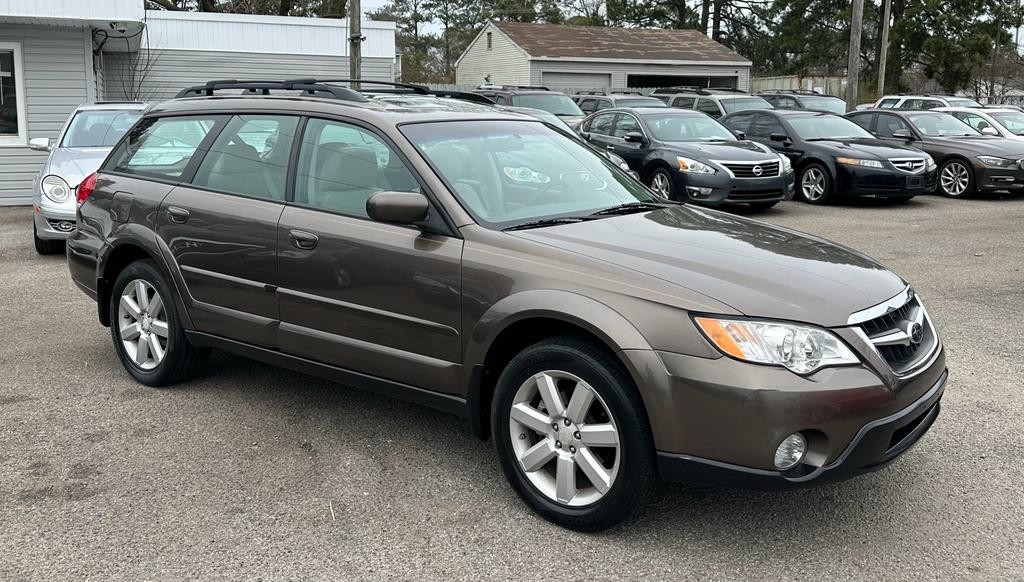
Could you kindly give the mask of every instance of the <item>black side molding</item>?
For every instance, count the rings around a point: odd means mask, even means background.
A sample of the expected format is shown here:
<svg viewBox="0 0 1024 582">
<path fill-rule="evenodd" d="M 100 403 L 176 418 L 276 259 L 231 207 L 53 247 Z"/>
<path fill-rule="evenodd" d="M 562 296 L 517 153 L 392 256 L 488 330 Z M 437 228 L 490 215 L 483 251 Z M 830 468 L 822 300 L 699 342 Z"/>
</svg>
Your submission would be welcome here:
<svg viewBox="0 0 1024 582">
<path fill-rule="evenodd" d="M 279 351 L 255 346 L 206 333 L 186 330 L 187 337 L 192 344 L 198 347 L 215 348 L 234 354 L 325 379 L 385 396 L 418 404 L 463 417 L 469 417 L 469 410 L 465 399 L 447 394 L 438 393 L 409 385 L 318 362 L 301 357 L 283 353 Z"/>
</svg>

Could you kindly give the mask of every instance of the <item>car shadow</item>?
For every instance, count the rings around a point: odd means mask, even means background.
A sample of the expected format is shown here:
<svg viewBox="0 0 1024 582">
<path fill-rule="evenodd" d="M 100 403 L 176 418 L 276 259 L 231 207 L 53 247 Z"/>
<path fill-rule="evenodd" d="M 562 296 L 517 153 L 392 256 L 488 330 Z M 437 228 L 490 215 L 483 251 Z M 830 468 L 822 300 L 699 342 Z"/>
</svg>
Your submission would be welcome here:
<svg viewBox="0 0 1024 582">
<path fill-rule="evenodd" d="M 294 447 L 308 447 L 311 431 L 319 434 L 317 446 L 322 456 L 352 454 L 358 449 L 373 450 L 373 470 L 388 478 L 373 479 L 383 494 L 407 498 L 423 506 L 412 506 L 405 511 L 436 512 L 439 495 L 454 498 L 447 507 L 465 515 L 453 519 L 476 523 L 490 519 L 513 519 L 521 526 L 557 534 L 563 531 L 532 513 L 507 484 L 491 443 L 474 438 L 467 420 L 428 408 L 226 354 L 215 353 L 206 374 L 188 385 L 189 398 L 212 396 L 246 399 L 246 409 L 257 410 L 265 422 L 279 426 L 286 416 Z M 858 535 L 896 539 L 907 519 L 912 519 L 914 488 L 897 486 L 893 468 L 850 481 L 799 490 L 775 492 L 747 491 L 688 484 L 659 482 L 648 504 L 641 509 L 638 519 L 598 534 L 566 533 L 581 539 L 593 536 L 616 543 L 647 540 L 671 534 L 671 545 L 692 544 L 695 538 L 722 551 L 787 549 L 787 544 L 798 542 L 809 548 L 840 524 L 847 529 L 864 529 Z M 429 481 L 421 472 L 463 476 L 474 485 L 465 490 L 442 493 L 425 484 L 410 492 L 408 483 Z M 407 463 L 408 458 L 429 459 L 429 469 Z"/>
</svg>

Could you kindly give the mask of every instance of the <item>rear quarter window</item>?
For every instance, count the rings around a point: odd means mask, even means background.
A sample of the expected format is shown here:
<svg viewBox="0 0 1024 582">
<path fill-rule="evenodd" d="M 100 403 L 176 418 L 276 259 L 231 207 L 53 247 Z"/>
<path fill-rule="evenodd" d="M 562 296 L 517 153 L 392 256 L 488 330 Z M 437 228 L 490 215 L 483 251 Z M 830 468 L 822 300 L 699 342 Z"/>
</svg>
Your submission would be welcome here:
<svg viewBox="0 0 1024 582">
<path fill-rule="evenodd" d="M 172 179 L 180 178 L 210 132 L 222 118 L 217 116 L 182 116 L 144 119 L 129 131 L 127 136 L 118 147 L 106 169 L 119 172 Z"/>
</svg>

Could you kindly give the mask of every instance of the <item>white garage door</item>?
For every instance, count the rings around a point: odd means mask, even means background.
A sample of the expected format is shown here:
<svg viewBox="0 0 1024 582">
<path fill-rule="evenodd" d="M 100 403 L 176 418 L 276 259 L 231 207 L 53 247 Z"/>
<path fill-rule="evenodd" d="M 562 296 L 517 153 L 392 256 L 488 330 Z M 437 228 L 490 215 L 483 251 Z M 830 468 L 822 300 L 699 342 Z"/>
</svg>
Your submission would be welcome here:
<svg viewBox="0 0 1024 582">
<path fill-rule="evenodd" d="M 580 73 L 558 72 L 542 72 L 542 85 L 550 87 L 595 88 L 601 88 L 610 87 L 611 81 L 610 74 L 604 73 Z"/>
</svg>

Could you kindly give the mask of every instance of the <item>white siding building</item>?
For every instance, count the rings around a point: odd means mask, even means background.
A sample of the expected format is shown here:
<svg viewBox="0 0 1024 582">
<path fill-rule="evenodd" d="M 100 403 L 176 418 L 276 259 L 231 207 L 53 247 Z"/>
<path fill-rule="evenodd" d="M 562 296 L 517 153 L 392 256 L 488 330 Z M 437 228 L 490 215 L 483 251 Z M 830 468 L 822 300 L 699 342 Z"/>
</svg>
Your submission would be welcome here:
<svg viewBox="0 0 1024 582">
<path fill-rule="evenodd" d="M 46 154 L 27 149 L 29 138 L 55 138 L 69 115 L 79 104 L 99 100 L 136 100 L 155 101 L 173 97 L 182 88 L 215 79 L 281 79 L 313 76 L 339 78 L 348 77 L 348 20 L 153 11 L 145 11 L 142 0 L 0 0 L 0 205 L 29 203 L 32 185 Z M 363 78 L 392 81 L 398 74 L 393 22 L 362 22 Z"/>
<path fill-rule="evenodd" d="M 476 85 L 484 83 L 512 85 L 542 85 L 554 88 L 593 89 L 625 89 L 678 85 L 725 86 L 746 90 L 749 83 L 750 61 L 696 30 L 674 30 L 573 26 L 504 22 L 489 22 L 462 54 L 456 64 L 456 83 L 460 85 Z"/>
</svg>

